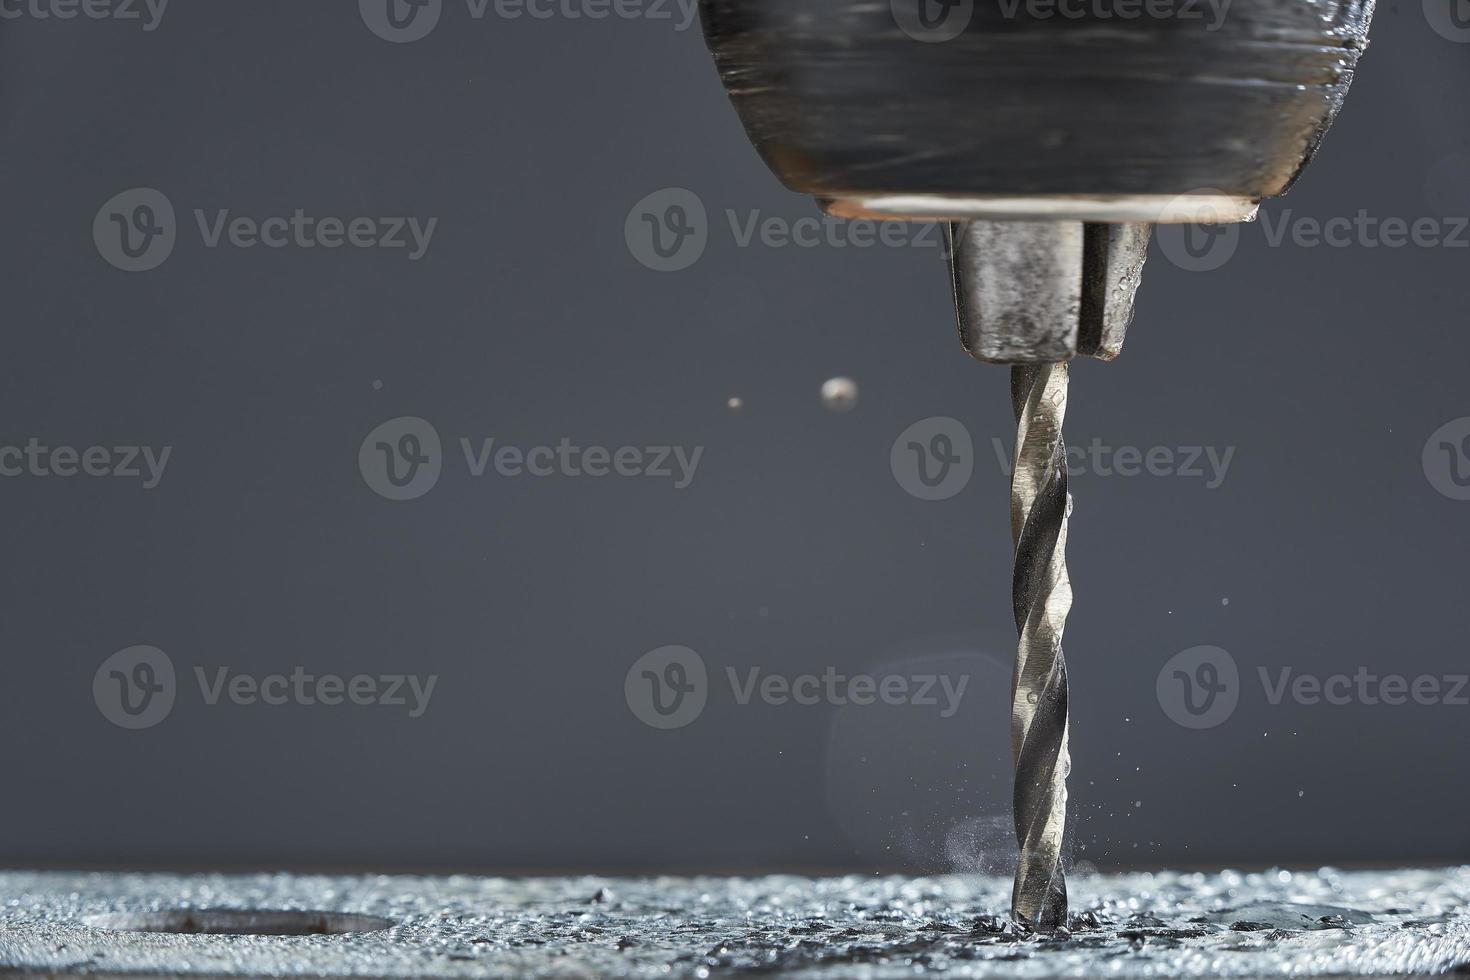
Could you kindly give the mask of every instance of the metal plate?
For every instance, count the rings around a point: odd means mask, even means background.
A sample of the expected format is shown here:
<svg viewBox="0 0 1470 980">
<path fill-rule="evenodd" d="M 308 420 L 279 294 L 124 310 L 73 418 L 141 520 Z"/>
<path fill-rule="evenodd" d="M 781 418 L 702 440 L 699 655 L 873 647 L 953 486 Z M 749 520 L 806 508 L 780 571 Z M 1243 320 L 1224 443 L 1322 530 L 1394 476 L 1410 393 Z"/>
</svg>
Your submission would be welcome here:
<svg viewBox="0 0 1470 980">
<path fill-rule="evenodd" d="M 1018 933 L 998 914 L 1009 905 L 1010 880 L 990 877 L 692 878 L 613 880 L 590 878 L 508 879 L 259 875 L 246 877 L 43 873 L 0 873 L 0 972 L 24 975 L 319 977 L 702 977 L 762 972 L 818 977 L 906 977 L 933 970 L 951 977 L 1244 977 L 1436 974 L 1470 964 L 1470 868 L 1434 871 L 1072 876 L 1073 910 L 1084 912 L 1071 938 L 1045 939 Z M 182 910 L 301 911 L 382 917 L 393 924 L 385 930 L 345 935 L 221 935 L 112 931 L 95 923 L 151 922 Z"/>
</svg>

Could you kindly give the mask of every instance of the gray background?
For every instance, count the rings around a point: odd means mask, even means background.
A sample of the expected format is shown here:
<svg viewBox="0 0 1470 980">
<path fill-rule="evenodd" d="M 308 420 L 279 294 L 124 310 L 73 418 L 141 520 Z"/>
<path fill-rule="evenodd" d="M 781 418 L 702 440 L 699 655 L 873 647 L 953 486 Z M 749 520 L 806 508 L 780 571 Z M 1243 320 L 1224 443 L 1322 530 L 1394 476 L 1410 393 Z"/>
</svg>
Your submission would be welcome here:
<svg viewBox="0 0 1470 980">
<path fill-rule="evenodd" d="M 352 2 L 172 6 L 156 32 L 114 21 L 0 21 L 0 235 L 5 347 L 0 362 L 0 444 L 173 445 L 160 487 L 113 479 L 0 478 L 5 799 L 0 864 L 496 870 L 998 868 L 1007 855 L 1004 690 L 1010 646 L 1007 487 L 990 440 L 1012 438 L 1005 371 L 972 363 L 957 346 L 937 250 L 737 247 L 719 215 L 727 208 L 795 219 L 816 209 L 778 186 L 747 144 L 698 35 L 662 20 L 473 20 L 453 1 L 432 36 L 392 45 L 368 32 Z M 1255 225 L 1224 269 L 1189 274 L 1154 254 L 1125 357 L 1075 369 L 1070 437 L 1119 445 L 1237 447 L 1222 487 L 1180 477 L 1078 476 L 1070 561 L 1078 600 L 1070 623 L 1076 858 L 1103 866 L 1423 862 L 1467 859 L 1466 706 L 1268 705 L 1255 671 L 1464 673 L 1468 504 L 1437 493 L 1420 464 L 1431 431 L 1470 412 L 1467 249 L 1270 248 Z M 1469 45 L 1449 42 L 1409 2 L 1382 7 L 1353 95 L 1312 170 L 1272 214 L 1426 217 L 1470 214 Z M 725 667 L 858 672 L 914 663 L 973 677 L 963 710 L 736 704 L 720 681 Z M 205 249 L 191 221 L 194 207 L 265 216 L 300 207 L 315 214 L 439 216 L 430 254 L 415 264 L 398 252 Z M 193 666 L 270 674 L 299 664 L 316 673 L 437 672 L 441 684 L 424 718 L 383 707 L 206 706 L 192 685 Z M 655 480 L 469 477 L 456 439 L 705 447 L 689 490 Z M 699 650 L 717 684 L 699 721 L 673 733 L 646 728 L 624 703 L 623 677 L 638 656 L 669 643 Z M 635 262 L 623 238 L 632 204 L 664 186 L 696 191 L 717 221 L 707 253 L 690 270 L 660 275 Z M 370 491 L 357 467 L 358 444 L 377 424 L 404 414 L 430 419 L 446 442 L 443 478 L 420 500 L 395 504 Z M 103 201 L 135 186 L 160 188 L 180 211 L 180 243 L 157 271 L 127 275 L 101 260 L 90 232 Z M 128 733 L 105 721 L 90 694 L 101 661 L 134 643 L 160 646 L 180 669 L 179 703 L 157 728 Z M 975 478 L 949 501 L 917 501 L 889 473 L 889 446 L 905 426 L 933 414 L 962 419 L 976 441 Z M 1159 709 L 1154 681 L 1166 659 L 1200 643 L 1229 649 L 1246 682 L 1236 714 L 1210 731 L 1180 729 Z M 862 405 L 846 416 L 822 411 L 818 386 L 837 373 L 860 381 Z"/>
</svg>

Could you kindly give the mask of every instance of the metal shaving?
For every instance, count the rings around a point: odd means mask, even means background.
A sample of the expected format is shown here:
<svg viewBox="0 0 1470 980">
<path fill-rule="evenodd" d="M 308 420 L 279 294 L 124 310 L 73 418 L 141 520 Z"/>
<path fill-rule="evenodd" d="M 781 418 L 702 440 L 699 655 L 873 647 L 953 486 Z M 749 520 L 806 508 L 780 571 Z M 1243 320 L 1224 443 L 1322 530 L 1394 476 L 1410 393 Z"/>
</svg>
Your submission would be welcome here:
<svg viewBox="0 0 1470 980">
<path fill-rule="evenodd" d="M 610 879 L 588 877 L 535 879 L 26 873 L 0 873 L 0 972 L 44 975 L 319 977 L 711 977 L 767 973 L 807 977 L 908 978 L 931 971 L 953 977 L 1238 977 L 1431 975 L 1470 968 L 1470 867 L 1453 869 L 1367 872 L 1164 873 L 1073 877 L 1071 929 L 1057 936 L 1038 936 L 1017 927 L 1007 916 L 1011 882 L 999 877 L 684 878 Z M 118 930 L 118 925 L 179 928 L 181 923 L 209 928 L 212 910 L 301 911 L 380 917 L 388 928 L 342 935 L 213 935 Z M 234 917 L 219 921 L 282 923 L 281 916 Z M 319 915 L 301 917 L 304 930 L 328 921 Z"/>
</svg>

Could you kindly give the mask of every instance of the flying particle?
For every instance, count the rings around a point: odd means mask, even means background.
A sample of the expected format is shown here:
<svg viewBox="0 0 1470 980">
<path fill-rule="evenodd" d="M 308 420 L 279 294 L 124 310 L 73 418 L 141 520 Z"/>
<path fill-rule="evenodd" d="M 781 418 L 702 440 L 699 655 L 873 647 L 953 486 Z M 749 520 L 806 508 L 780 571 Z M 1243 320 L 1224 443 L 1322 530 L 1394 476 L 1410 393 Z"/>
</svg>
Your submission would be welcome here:
<svg viewBox="0 0 1470 980">
<path fill-rule="evenodd" d="M 856 408 L 858 401 L 858 387 L 855 381 L 846 377 L 834 377 L 823 384 L 821 391 L 822 404 L 827 410 L 840 413 L 849 412 Z"/>
</svg>

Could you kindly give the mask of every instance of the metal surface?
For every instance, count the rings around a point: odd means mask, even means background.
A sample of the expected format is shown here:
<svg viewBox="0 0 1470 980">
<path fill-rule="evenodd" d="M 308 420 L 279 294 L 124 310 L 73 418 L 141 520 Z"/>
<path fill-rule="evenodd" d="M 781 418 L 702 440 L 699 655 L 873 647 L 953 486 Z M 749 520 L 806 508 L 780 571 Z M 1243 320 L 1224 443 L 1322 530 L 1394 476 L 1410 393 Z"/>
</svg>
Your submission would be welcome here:
<svg viewBox="0 0 1470 980">
<path fill-rule="evenodd" d="M 641 880 L 254 876 L 250 877 L 0 872 L 0 974 L 38 976 L 683 978 L 762 975 L 821 977 L 909 978 L 930 972 L 951 977 L 1112 977 L 1121 978 L 1435 975 L 1470 965 L 1470 867 L 1440 871 L 1182 874 L 1169 873 L 1074 877 L 1073 933 L 1045 937 L 1016 929 L 1004 916 L 1009 883 L 995 877 L 667 878 Z M 157 920 L 160 914 L 185 908 L 207 923 L 215 910 L 302 910 L 383 918 L 389 928 L 349 935 L 225 935 L 114 931 L 96 923 Z"/>
<path fill-rule="evenodd" d="M 1000 363 L 1050 363 L 1070 358 L 1076 354 L 1081 307 L 1084 225 L 1074 222 L 1043 222 L 1029 223 L 974 222 L 950 226 L 953 285 L 962 345 L 978 360 Z"/>
<path fill-rule="evenodd" d="M 1283 193 L 1310 159 L 1343 102 L 1367 39 L 1373 0 L 1237 0 L 1224 7 L 1176 4 L 1127 17 L 1106 2 L 1079 6 L 1062 17 L 1052 5 L 833 0 L 701 0 L 702 24 L 722 80 L 757 151 L 787 187 L 827 200 L 857 202 L 907 196 L 922 200 L 1129 198 L 1211 192 L 1222 197 L 1253 202 Z M 1104 212 L 1093 220 L 1147 220 Z"/>
<path fill-rule="evenodd" d="M 1135 303 L 1152 234 L 1152 226 L 1145 223 L 1124 223 L 1120 224 L 1089 224 L 1085 226 L 1085 250 L 1082 274 L 1082 304 L 1079 319 L 1078 354 L 1104 360 L 1111 360 L 1120 354 L 1135 313 Z"/>
<path fill-rule="evenodd" d="M 1204 192 L 1175 195 L 1087 196 L 999 196 L 897 194 L 818 200 L 823 210 L 834 217 L 882 220 L 945 220 L 955 222 L 978 220 L 1039 221 L 1044 220 L 1128 223 L 1181 224 L 1212 224 L 1254 221 L 1260 208 L 1258 200 Z"/>
<path fill-rule="evenodd" d="M 1120 353 L 1130 324 L 1152 229 L 1148 224 L 1103 224 L 1050 221 L 1028 222 L 976 221 L 948 226 L 954 298 L 962 345 L 978 360 L 1006 364 L 1053 363 L 1081 355 L 1110 361 Z"/>
<path fill-rule="evenodd" d="M 1012 398 L 1019 426 L 1012 485 L 1011 522 L 1015 545 L 1013 591 L 1014 614 L 1019 637 L 1012 691 L 1012 748 L 1015 767 L 1014 818 L 1021 851 L 1014 885 L 1013 910 L 1020 919 L 1044 930 L 1067 925 L 1067 892 L 1062 863 L 1070 757 L 1068 750 L 1068 680 L 1061 640 L 1073 598 L 1064 556 L 1071 507 L 1062 430 L 1067 407 L 1068 365 L 1056 364 L 1012 368 Z"/>
</svg>

